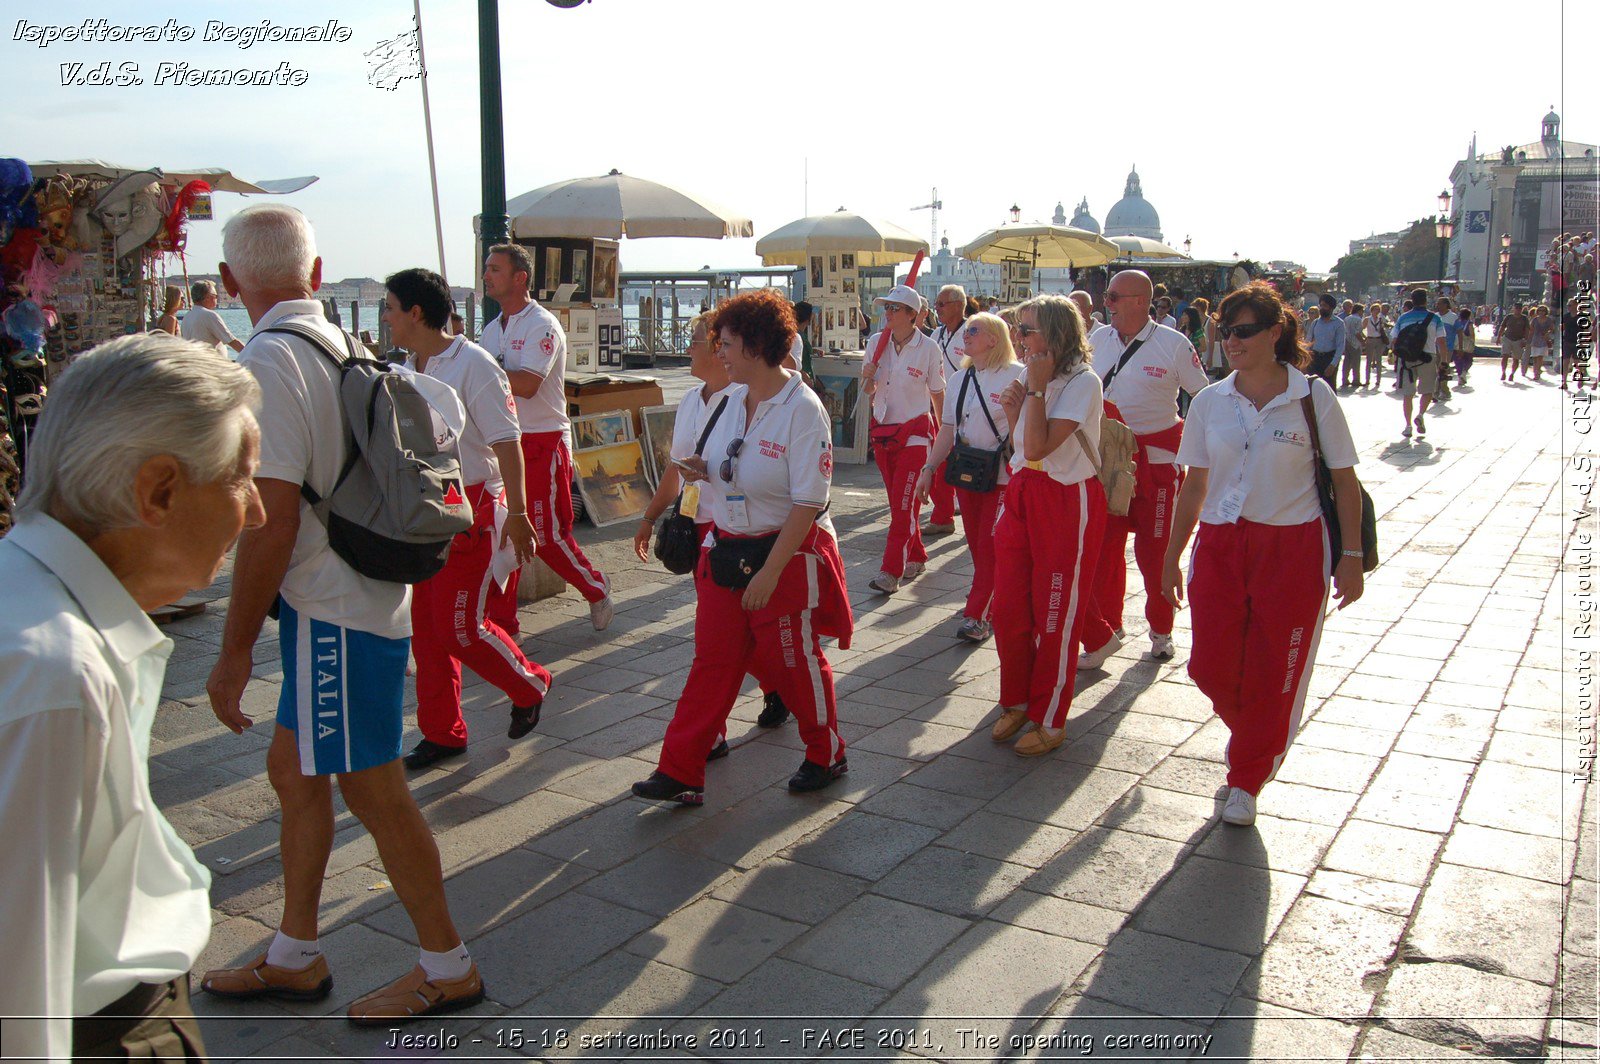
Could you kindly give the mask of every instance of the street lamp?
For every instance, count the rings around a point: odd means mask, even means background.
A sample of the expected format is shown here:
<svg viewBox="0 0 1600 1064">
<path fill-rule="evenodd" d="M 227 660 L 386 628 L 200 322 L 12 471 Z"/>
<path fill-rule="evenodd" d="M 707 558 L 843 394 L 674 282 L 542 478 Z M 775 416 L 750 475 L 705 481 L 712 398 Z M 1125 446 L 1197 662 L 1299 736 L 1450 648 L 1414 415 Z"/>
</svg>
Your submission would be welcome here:
<svg viewBox="0 0 1600 1064">
<path fill-rule="evenodd" d="M 479 232 L 483 249 L 505 242 L 508 234 L 505 183 L 504 127 L 502 106 L 498 0 L 478 0 L 478 18 L 480 61 L 480 123 L 481 133 L 482 203 Z M 492 320 L 500 313 L 497 302 L 486 297 L 483 302 L 484 321 Z M 588 0 L 546 0 L 552 6 L 568 9 L 578 7 Z"/>
<path fill-rule="evenodd" d="M 1020 222 L 1020 207 L 1014 203 L 1013 205 L 1009 210 L 1012 222 L 1015 223 Z"/>
<path fill-rule="evenodd" d="M 1505 286 L 1511 258 L 1511 254 L 1509 249 L 1510 239 L 1508 234 L 1502 234 L 1501 241 L 1501 251 L 1499 255 L 1499 304 L 1503 314 L 1504 304 Z"/>
<path fill-rule="evenodd" d="M 1190 255 L 1192 242 L 1190 237 L 1186 235 L 1183 246 L 1186 257 Z"/>
<path fill-rule="evenodd" d="M 1447 215 L 1442 215 L 1435 221 L 1435 228 L 1436 236 L 1440 242 L 1439 247 L 1439 262 L 1437 274 L 1440 288 L 1442 293 L 1444 279 L 1446 250 L 1453 233 L 1453 226 Z M 1441 203 L 1447 202 L 1448 194 L 1442 194 Z"/>
</svg>

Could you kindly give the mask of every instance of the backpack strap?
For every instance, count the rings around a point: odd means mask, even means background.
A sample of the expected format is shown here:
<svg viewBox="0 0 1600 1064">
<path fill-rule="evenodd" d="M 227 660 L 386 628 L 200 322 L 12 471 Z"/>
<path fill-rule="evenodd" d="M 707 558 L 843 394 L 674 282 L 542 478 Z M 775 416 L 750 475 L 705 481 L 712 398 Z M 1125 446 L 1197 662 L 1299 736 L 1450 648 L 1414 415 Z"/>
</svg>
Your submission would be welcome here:
<svg viewBox="0 0 1600 1064">
<path fill-rule="evenodd" d="M 265 333 L 292 335 L 309 343 L 318 351 L 334 363 L 342 375 L 354 362 L 363 360 L 357 353 L 354 340 L 348 332 L 340 328 L 347 350 L 342 356 L 321 332 L 304 325 L 292 322 L 285 322 L 259 331 Z M 354 427 L 343 414 L 343 406 L 341 402 L 341 415 L 347 431 L 347 457 L 334 483 L 334 491 L 350 475 L 361 455 Z M 326 498 L 316 492 L 308 483 L 302 482 L 300 495 L 314 508 Z M 377 365 L 387 365 L 371 359 L 364 359 Z"/>
</svg>

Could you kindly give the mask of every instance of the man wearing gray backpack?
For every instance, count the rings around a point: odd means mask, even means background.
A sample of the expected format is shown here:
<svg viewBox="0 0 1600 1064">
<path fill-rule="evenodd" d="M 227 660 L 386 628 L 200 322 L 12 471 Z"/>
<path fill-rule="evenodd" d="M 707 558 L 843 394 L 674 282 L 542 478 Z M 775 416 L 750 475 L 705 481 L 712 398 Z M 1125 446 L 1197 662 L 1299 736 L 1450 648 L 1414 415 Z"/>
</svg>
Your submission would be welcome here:
<svg viewBox="0 0 1600 1064">
<path fill-rule="evenodd" d="M 314 509 L 313 501 L 334 500 L 360 459 L 375 473 L 372 452 L 352 453 L 356 443 L 340 405 L 347 375 L 325 350 L 348 342 L 313 297 L 322 276 L 311 227 L 301 213 L 284 205 L 262 205 L 240 211 L 224 226 L 222 277 L 228 292 L 244 301 L 255 329 L 238 360 L 261 386 L 261 460 L 255 477 L 267 522 L 239 540 L 221 652 L 207 685 L 213 712 L 235 734 L 254 724 L 239 705 L 252 669 L 252 649 L 270 611 L 276 606 L 284 675 L 267 762 L 268 776 L 283 809 L 279 834 L 285 893 L 279 929 L 263 955 L 244 967 L 209 971 L 201 988 L 221 997 L 316 1001 L 330 994 L 333 978 L 318 941 L 318 908 L 335 825 L 329 776 L 336 776 L 347 807 L 371 830 L 386 872 L 417 931 L 421 956 L 410 973 L 352 1003 L 346 1015 L 356 1024 L 385 1026 L 473 1005 L 484 998 L 484 985 L 448 913 L 437 845 L 410 792 L 400 763 L 404 677 L 411 630 L 407 584 L 358 572 L 348 543 L 337 550 L 328 536 L 334 517 Z M 414 403 L 417 392 L 404 382 L 388 391 L 397 403 Z M 440 388 L 455 423 L 465 421 L 458 400 Z M 437 471 L 460 473 L 452 454 L 438 455 Z M 435 524 L 451 528 L 450 515 L 440 510 Z M 425 424 L 424 450 L 435 435 Z"/>
</svg>

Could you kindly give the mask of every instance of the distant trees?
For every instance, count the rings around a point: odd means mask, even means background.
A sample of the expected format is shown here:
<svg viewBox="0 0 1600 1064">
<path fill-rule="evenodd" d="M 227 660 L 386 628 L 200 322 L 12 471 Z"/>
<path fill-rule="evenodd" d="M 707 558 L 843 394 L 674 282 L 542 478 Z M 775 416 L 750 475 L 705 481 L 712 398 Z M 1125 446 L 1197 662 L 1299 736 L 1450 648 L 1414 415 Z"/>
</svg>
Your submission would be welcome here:
<svg viewBox="0 0 1600 1064">
<path fill-rule="evenodd" d="M 1335 265 L 1334 269 L 1346 294 L 1353 297 L 1359 296 L 1393 278 L 1393 257 L 1389 251 L 1381 248 L 1369 248 L 1342 256 Z"/>
</svg>

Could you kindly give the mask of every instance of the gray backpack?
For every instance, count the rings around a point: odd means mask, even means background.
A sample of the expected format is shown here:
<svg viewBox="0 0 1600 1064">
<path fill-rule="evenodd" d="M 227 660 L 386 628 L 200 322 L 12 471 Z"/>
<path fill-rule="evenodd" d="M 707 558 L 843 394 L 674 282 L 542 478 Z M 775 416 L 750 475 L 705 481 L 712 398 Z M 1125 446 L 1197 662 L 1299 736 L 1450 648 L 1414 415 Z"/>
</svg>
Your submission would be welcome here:
<svg viewBox="0 0 1600 1064">
<path fill-rule="evenodd" d="M 471 528 L 474 515 L 466 497 L 456 449 L 440 449 L 434 436 L 431 409 L 423 395 L 403 376 L 361 350 L 351 335 L 341 330 L 348 353 L 342 356 L 321 333 L 289 322 L 261 331 L 288 334 L 309 342 L 340 369 L 339 399 L 349 455 L 326 498 L 304 483 L 300 492 L 326 529 L 332 550 L 360 574 L 378 580 L 410 584 L 420 583 L 443 569 L 452 537 Z"/>
</svg>

